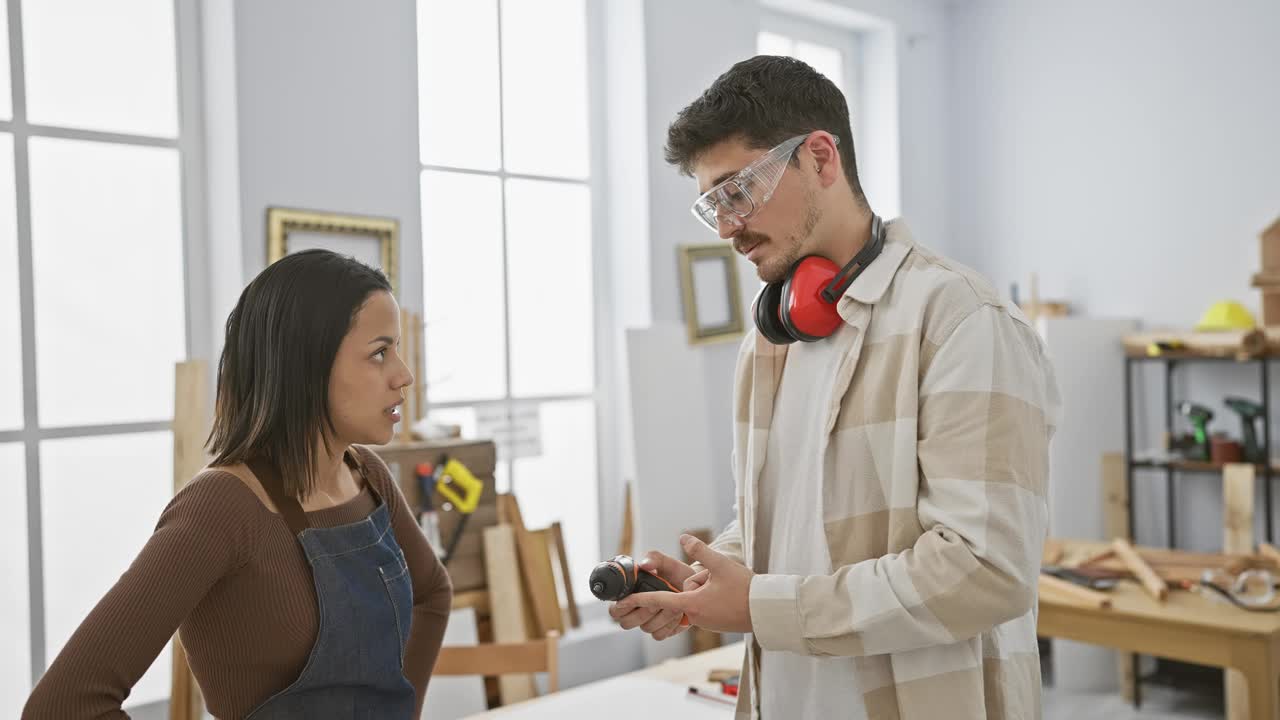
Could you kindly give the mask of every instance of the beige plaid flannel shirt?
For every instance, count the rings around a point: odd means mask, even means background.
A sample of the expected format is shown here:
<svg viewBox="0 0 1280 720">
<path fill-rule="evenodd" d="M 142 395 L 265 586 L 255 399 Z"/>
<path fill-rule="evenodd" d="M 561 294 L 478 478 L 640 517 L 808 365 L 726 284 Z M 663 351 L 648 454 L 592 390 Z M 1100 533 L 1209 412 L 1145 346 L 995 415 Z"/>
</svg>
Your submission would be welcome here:
<svg viewBox="0 0 1280 720">
<path fill-rule="evenodd" d="M 1038 719 L 1041 713 L 1036 621 L 1038 567 L 1047 530 L 1048 445 L 1060 415 L 1061 399 L 1041 339 L 1017 308 L 1004 302 L 978 274 L 916 245 L 902 220 L 889 223 L 886 247 L 840 298 L 838 311 L 858 331 L 827 340 L 845 343 L 833 398 L 811 411 L 827 414 L 822 515 L 833 572 L 819 576 L 755 575 L 749 592 L 755 642 L 761 648 L 816 655 L 854 657 L 868 717 L 877 720 L 928 718 Z M 742 344 L 736 371 L 734 461 L 738 517 L 711 546 L 752 568 L 758 484 L 787 347 L 770 345 L 753 330 Z M 757 649 L 748 643 L 738 704 L 738 718 L 756 717 Z"/>
</svg>

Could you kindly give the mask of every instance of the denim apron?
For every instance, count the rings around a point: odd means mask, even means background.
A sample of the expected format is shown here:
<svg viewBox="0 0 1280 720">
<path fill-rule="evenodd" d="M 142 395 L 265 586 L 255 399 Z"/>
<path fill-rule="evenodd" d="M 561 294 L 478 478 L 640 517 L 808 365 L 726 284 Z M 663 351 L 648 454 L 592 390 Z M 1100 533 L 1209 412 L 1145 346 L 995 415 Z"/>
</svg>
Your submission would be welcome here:
<svg viewBox="0 0 1280 720">
<path fill-rule="evenodd" d="M 372 719 L 409 720 L 416 704 L 415 690 L 403 675 L 403 656 L 410 628 L 412 589 L 406 562 L 392 532 L 388 508 L 371 483 L 364 479 L 378 506 L 368 517 L 356 523 L 332 528 L 311 528 L 298 501 L 284 493 L 280 474 L 271 462 L 259 459 L 247 463 L 301 544 L 312 571 L 318 604 L 319 625 L 316 640 L 303 671 L 294 683 L 253 710 L 245 720 Z M 343 459 L 365 477 L 357 461 L 349 454 Z"/>
</svg>

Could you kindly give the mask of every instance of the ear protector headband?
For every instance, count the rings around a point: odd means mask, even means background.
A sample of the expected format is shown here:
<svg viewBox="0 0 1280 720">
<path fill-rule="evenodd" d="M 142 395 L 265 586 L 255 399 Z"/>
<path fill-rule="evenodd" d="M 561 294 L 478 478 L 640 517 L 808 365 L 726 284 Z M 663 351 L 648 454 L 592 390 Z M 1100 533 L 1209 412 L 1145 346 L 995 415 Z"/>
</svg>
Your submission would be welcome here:
<svg viewBox="0 0 1280 720">
<path fill-rule="evenodd" d="M 850 285 L 881 252 L 887 234 L 880 216 L 873 215 L 869 240 L 850 262 L 841 268 L 827 258 L 812 255 L 802 258 L 791 267 L 783 281 L 768 284 L 761 290 L 753 304 L 753 314 L 758 331 L 773 344 L 784 345 L 798 341 L 815 342 L 833 334 L 843 322 L 837 311 L 837 302 Z"/>
</svg>

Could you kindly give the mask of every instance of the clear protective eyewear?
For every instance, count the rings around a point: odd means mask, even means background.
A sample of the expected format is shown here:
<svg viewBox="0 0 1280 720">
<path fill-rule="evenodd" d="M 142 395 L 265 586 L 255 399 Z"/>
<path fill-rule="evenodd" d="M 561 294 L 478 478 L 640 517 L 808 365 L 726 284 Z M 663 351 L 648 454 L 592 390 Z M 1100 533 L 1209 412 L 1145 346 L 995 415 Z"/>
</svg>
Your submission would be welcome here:
<svg viewBox="0 0 1280 720">
<path fill-rule="evenodd" d="M 1274 576 L 1268 570 L 1259 568 L 1249 569 L 1234 575 L 1222 569 L 1211 568 L 1203 571 L 1200 586 L 1213 591 L 1238 606 L 1246 609 L 1275 610 L 1274 601 L 1276 597 Z"/>
<path fill-rule="evenodd" d="M 725 222 L 739 228 L 768 201 L 776 189 L 795 151 L 810 134 L 794 136 L 778 145 L 728 179 L 716 185 L 700 196 L 692 205 L 691 211 L 698 220 L 715 233 L 719 233 L 719 222 Z M 833 141 L 838 145 L 839 137 L 832 136 Z"/>
</svg>

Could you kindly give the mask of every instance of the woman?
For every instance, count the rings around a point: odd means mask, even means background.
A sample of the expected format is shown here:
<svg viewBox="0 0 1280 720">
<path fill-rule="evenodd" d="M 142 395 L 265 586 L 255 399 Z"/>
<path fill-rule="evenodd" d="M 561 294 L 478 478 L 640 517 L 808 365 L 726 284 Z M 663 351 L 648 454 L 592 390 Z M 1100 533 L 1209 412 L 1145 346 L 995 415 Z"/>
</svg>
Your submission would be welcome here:
<svg viewBox="0 0 1280 720">
<path fill-rule="evenodd" d="M 227 321 L 225 344 L 218 370 L 215 420 L 209 442 L 215 460 L 174 497 L 136 561 L 82 623 L 31 694 L 23 718 L 117 718 L 131 689 L 178 629 L 210 712 L 220 719 L 417 718 L 446 625 L 452 590 L 448 577 L 417 525 L 385 463 L 361 445 L 391 441 L 404 391 L 414 380 L 399 354 L 399 310 L 385 275 L 352 259 L 316 249 L 289 255 L 263 270 L 244 291 Z"/>
</svg>

